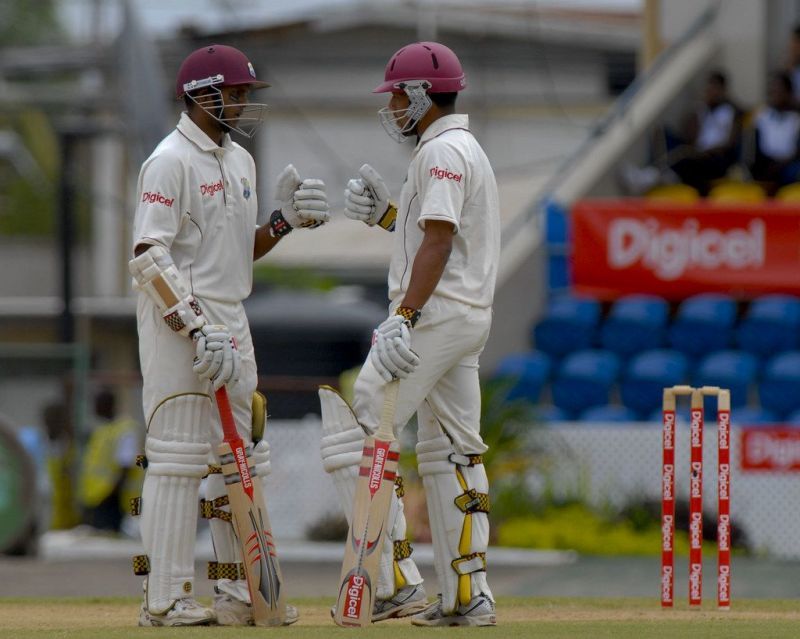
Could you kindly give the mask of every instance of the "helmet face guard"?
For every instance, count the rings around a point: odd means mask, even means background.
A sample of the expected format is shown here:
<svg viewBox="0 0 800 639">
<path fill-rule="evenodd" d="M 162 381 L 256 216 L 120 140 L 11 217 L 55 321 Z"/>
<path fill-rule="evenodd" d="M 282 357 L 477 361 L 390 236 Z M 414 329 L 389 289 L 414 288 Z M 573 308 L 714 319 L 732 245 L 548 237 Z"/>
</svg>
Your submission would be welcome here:
<svg viewBox="0 0 800 639">
<path fill-rule="evenodd" d="M 185 84 L 183 88 L 186 96 L 218 122 L 226 132 L 235 132 L 248 138 L 252 138 L 258 128 L 263 122 L 268 108 L 266 104 L 258 103 L 224 103 L 221 88 L 225 86 L 223 76 L 219 74 L 199 81 L 193 81 Z M 241 113 L 236 117 L 225 117 L 225 109 L 231 107 L 241 107 Z M 192 90 L 209 87 L 211 91 L 202 95 L 193 95 Z"/>
<path fill-rule="evenodd" d="M 432 102 L 427 92 L 431 87 L 431 83 L 426 80 L 406 80 L 395 84 L 393 88 L 403 90 L 409 98 L 409 106 L 404 109 L 393 110 L 388 107 L 384 107 L 378 111 L 379 120 L 387 134 L 398 143 L 403 143 L 414 130 L 419 122 L 430 109 Z"/>
</svg>

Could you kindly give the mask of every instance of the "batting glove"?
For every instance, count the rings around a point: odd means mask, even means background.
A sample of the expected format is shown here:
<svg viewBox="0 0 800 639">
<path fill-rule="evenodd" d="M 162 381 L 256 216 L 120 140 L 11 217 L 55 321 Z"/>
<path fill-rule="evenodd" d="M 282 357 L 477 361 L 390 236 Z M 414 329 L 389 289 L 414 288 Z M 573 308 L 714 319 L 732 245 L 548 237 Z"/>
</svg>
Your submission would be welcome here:
<svg viewBox="0 0 800 639">
<path fill-rule="evenodd" d="M 316 228 L 331 219 L 324 181 L 317 179 L 309 179 L 301 180 L 299 173 L 293 165 L 289 164 L 281 173 L 278 178 L 276 188 L 276 197 L 281 207 L 273 212 L 270 219 L 270 229 L 273 236 L 280 237 L 288 233 L 293 229 L 298 227 L 307 228 Z"/>
<path fill-rule="evenodd" d="M 223 325 L 213 325 L 207 324 L 194 332 L 192 336 L 195 343 L 195 356 L 192 370 L 202 379 L 211 380 L 215 391 L 226 384 L 235 384 L 239 379 L 241 363 L 240 355 L 233 337 L 227 327 Z"/>
<path fill-rule="evenodd" d="M 372 364 L 384 380 L 388 382 L 394 379 L 405 379 L 416 369 L 420 361 L 419 357 L 411 348 L 411 324 L 402 315 L 393 315 L 388 318 L 374 330 L 372 346 L 369 355 Z"/>
<path fill-rule="evenodd" d="M 345 207 L 345 214 L 348 218 L 361 221 L 371 226 L 377 224 L 387 230 L 393 231 L 397 212 L 396 208 L 390 201 L 390 193 L 379 173 L 368 164 L 364 164 L 359 170 L 360 177 L 349 181 L 344 193 Z"/>
</svg>

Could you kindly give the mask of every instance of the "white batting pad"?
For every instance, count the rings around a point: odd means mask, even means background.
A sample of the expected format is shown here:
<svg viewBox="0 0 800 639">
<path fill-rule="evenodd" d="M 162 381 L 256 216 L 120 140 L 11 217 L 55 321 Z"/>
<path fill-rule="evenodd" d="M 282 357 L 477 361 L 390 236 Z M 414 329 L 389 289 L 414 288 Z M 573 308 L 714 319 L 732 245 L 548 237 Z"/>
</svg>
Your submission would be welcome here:
<svg viewBox="0 0 800 639">
<path fill-rule="evenodd" d="M 145 449 L 148 464 L 142 494 L 141 533 L 144 547 L 150 561 L 151 570 L 148 577 L 147 594 L 147 605 L 150 612 L 157 614 L 165 612 L 177 599 L 194 594 L 194 551 L 196 535 L 198 494 L 201 479 L 206 472 L 210 445 L 199 424 L 208 424 L 209 397 L 201 395 L 180 395 L 161 404 L 151 419 Z"/>
<path fill-rule="evenodd" d="M 341 396 L 331 389 L 319 388 L 321 407 L 323 436 L 321 442 L 321 452 L 323 467 L 333 478 L 341 506 L 350 525 L 358 470 L 362 455 L 365 433 L 351 408 Z M 394 541 L 405 539 L 406 523 L 401 500 L 393 493 L 388 519 L 389 530 L 382 553 L 376 596 L 380 599 L 390 598 L 397 590 L 394 569 Z M 396 563 L 407 584 L 420 584 L 423 580 L 413 559 L 407 558 Z"/>
<path fill-rule="evenodd" d="M 489 527 L 487 514 L 482 512 L 465 513 L 455 505 L 455 499 L 464 494 L 465 490 L 459 481 L 456 471 L 460 470 L 468 489 L 473 489 L 481 493 L 488 493 L 488 482 L 483 464 L 472 466 L 458 465 L 451 460 L 468 461 L 463 455 L 457 454 L 448 438 L 444 435 L 419 442 L 416 447 L 418 469 L 424 485 L 434 550 L 434 564 L 441 591 L 444 614 L 452 614 L 460 603 L 466 603 L 470 600 L 459 602 L 459 575 L 470 575 L 471 596 L 483 593 L 493 599 L 487 583 L 483 560 L 476 558 L 469 561 L 460 560 L 455 568 L 452 562 L 475 553 L 485 553 L 488 547 Z M 468 548 L 462 548 L 462 536 L 467 534 Z"/>
</svg>

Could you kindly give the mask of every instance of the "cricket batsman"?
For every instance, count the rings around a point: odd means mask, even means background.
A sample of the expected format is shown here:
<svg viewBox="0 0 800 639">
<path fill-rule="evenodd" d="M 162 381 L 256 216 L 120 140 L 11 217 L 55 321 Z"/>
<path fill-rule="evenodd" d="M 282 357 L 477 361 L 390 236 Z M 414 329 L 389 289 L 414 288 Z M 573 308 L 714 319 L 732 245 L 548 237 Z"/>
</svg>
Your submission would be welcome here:
<svg viewBox="0 0 800 639">
<path fill-rule="evenodd" d="M 268 86 L 257 78 L 253 65 L 242 52 L 230 46 L 210 45 L 193 52 L 183 62 L 177 76 L 176 95 L 186 106 L 174 131 L 165 138 L 144 163 L 139 174 L 130 271 L 139 294 L 137 310 L 144 413 L 147 425 L 145 448 L 147 464 L 141 503 L 141 532 L 146 555 L 134 559 L 136 574 L 147 574 L 139 621 L 140 626 L 245 625 L 253 623 L 250 599 L 230 518 L 230 510 L 221 473 L 209 474 L 204 510 L 210 518 L 216 560 L 209 574 L 217 577 L 213 609 L 199 604 L 194 597 L 194 558 L 200 481 L 219 460 L 215 459 L 222 432 L 213 391 L 226 384 L 236 426 L 245 443 L 257 442 L 251 454 L 256 476 L 265 477 L 269 469 L 269 447 L 253 431 L 264 418 L 264 404 L 254 401 L 257 378 L 252 339 L 242 302 L 251 293 L 253 264 L 296 227 L 318 227 L 330 218 L 323 181 L 305 179 L 289 164 L 277 179 L 276 195 L 280 203 L 267 224 L 257 227 L 256 173 L 253 157 L 230 137 L 231 131 L 250 137 L 263 118 L 266 105 L 249 102 L 249 91 Z M 297 620 L 297 610 L 287 605 L 286 624 Z"/>
<path fill-rule="evenodd" d="M 385 546 L 372 620 L 412 615 L 412 624 L 423 626 L 495 626 L 495 603 L 486 578 L 489 503 L 487 478 L 482 455 L 487 449 L 480 434 L 479 358 L 489 334 L 500 245 L 499 201 L 495 179 L 488 159 L 469 128 L 468 115 L 456 113 L 456 98 L 467 85 L 459 59 L 447 46 L 433 42 L 418 42 L 401 48 L 388 60 L 384 80 L 373 92 L 389 94 L 388 106 L 378 112 L 383 126 L 392 139 L 416 144 L 396 206 L 380 174 L 366 163 L 345 190 L 345 215 L 395 235 L 388 277 L 389 317 L 374 330 L 372 348 L 355 384 L 352 410 L 336 392 L 320 388 L 323 424 L 322 459 L 337 486 L 345 513 L 350 513 L 365 432 L 373 433 L 379 422 L 386 383 L 401 379 L 394 424 L 395 432 L 403 428 L 416 411 L 418 419 L 417 460 L 426 495 L 440 596 L 429 605 L 405 535 L 402 501 L 395 495 L 387 528 L 390 539 Z"/>
</svg>

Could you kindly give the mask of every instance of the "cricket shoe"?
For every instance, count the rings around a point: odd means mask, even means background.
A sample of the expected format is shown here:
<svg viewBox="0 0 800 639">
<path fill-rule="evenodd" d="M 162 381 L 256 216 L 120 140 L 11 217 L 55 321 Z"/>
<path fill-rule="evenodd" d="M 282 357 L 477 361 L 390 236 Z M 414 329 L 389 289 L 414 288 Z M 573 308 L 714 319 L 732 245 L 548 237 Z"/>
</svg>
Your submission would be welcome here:
<svg viewBox="0 0 800 639">
<path fill-rule="evenodd" d="M 138 625 L 143 626 L 169 627 L 174 626 L 186 626 L 209 625 L 215 622 L 215 616 L 214 611 L 201 605 L 192 598 L 182 598 L 175 601 L 169 609 L 161 614 L 150 613 L 143 601 L 140 610 Z"/>
<path fill-rule="evenodd" d="M 412 585 L 401 588 L 394 596 L 389 599 L 376 600 L 373 607 L 372 620 L 374 622 L 381 621 L 386 619 L 404 617 L 413 615 L 427 608 L 429 604 L 426 593 L 422 584 Z"/>
<path fill-rule="evenodd" d="M 375 600 L 371 621 L 376 622 L 388 619 L 404 617 L 416 614 L 429 606 L 423 584 L 405 586 L 389 599 Z M 336 615 L 336 607 L 332 606 L 330 610 L 331 618 Z"/>
<path fill-rule="evenodd" d="M 227 593 L 221 592 L 215 588 L 215 592 L 213 606 L 214 613 L 216 614 L 217 624 L 221 626 L 253 626 L 254 622 L 252 608 L 250 604 L 239 600 Z M 297 622 L 299 618 L 298 610 L 292 605 L 286 604 L 285 618 L 282 625 L 287 626 Z"/>
<path fill-rule="evenodd" d="M 411 621 L 412 625 L 423 626 L 496 626 L 495 603 L 484 594 L 479 594 L 466 605 L 459 606 L 454 613 L 447 615 L 443 613 L 441 596 L 424 611 L 412 617 Z"/>
</svg>

